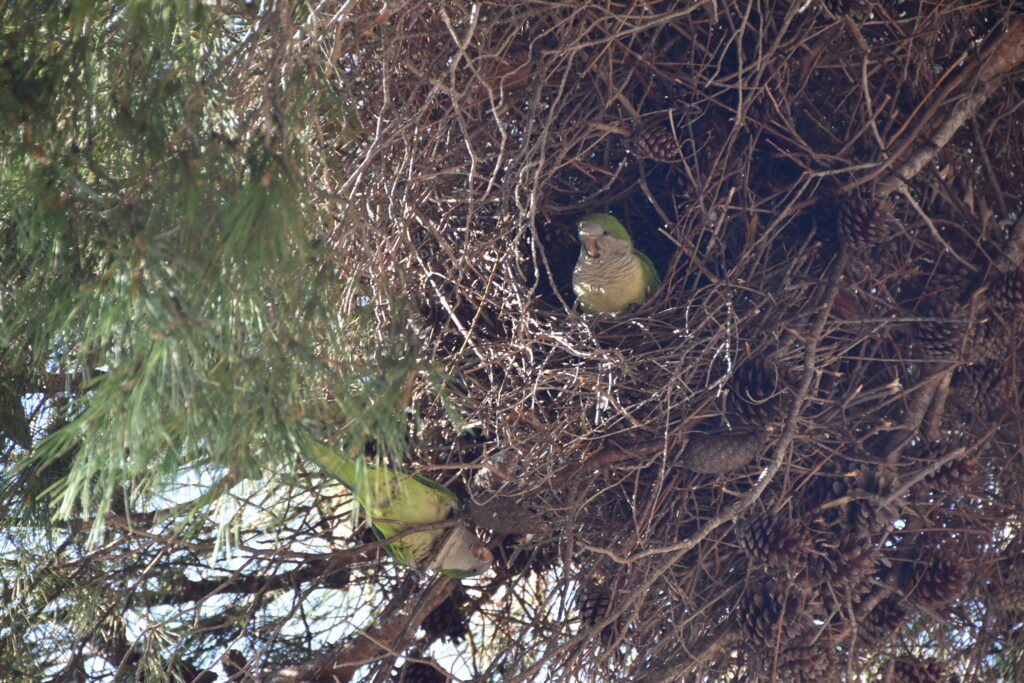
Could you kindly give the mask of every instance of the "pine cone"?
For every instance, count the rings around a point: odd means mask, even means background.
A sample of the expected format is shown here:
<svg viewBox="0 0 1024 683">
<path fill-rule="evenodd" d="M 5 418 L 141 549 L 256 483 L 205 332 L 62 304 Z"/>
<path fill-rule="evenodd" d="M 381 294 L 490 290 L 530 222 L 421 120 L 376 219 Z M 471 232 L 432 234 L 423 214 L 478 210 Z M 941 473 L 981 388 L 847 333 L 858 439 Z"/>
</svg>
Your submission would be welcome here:
<svg viewBox="0 0 1024 683">
<path fill-rule="evenodd" d="M 587 626 L 593 626 L 606 616 L 610 605 L 611 597 L 611 591 L 607 585 L 589 581 L 582 585 L 576 597 L 581 623 Z"/>
<path fill-rule="evenodd" d="M 453 643 L 460 643 L 468 634 L 468 628 L 466 622 L 466 618 L 461 609 L 462 595 L 453 595 L 448 597 L 431 612 L 427 616 L 422 623 L 422 627 L 426 635 L 428 642 L 446 638 Z"/>
<path fill-rule="evenodd" d="M 967 327 L 965 323 L 945 320 L 928 320 L 915 323 L 913 327 L 913 335 L 914 345 L 922 359 L 947 360 L 954 360 L 959 359 L 964 345 L 963 340 Z"/>
<path fill-rule="evenodd" d="M 906 613 L 898 598 L 894 596 L 889 596 L 880 601 L 873 610 L 862 618 L 859 634 L 868 645 L 876 645 L 888 640 L 895 631 L 902 626 Z"/>
<path fill-rule="evenodd" d="M 775 566 L 785 566 L 801 561 L 812 548 L 810 540 L 798 521 L 790 518 L 776 517 L 767 513 L 751 516 L 739 524 L 736 531 L 740 545 L 753 564 L 765 564 Z"/>
<path fill-rule="evenodd" d="M 808 646 L 800 646 L 788 648 L 780 654 L 775 680 L 796 683 L 819 683 L 836 679 L 835 669 L 838 663 L 838 658 L 834 649 L 823 643 L 818 643 Z"/>
<path fill-rule="evenodd" d="M 824 555 L 816 555 L 811 565 L 812 573 L 821 581 L 834 586 L 849 586 L 858 582 L 874 570 L 878 554 L 878 548 L 870 539 L 859 536 L 849 536 L 843 540 L 837 548 L 827 550 Z"/>
<path fill-rule="evenodd" d="M 976 415 L 982 418 L 988 418 L 1003 411 L 1008 401 L 1007 391 L 1009 387 L 1003 364 L 995 362 L 959 367 L 954 374 L 951 383 L 952 388 L 950 397 L 953 405 L 966 415 Z"/>
<path fill-rule="evenodd" d="M 868 500 L 860 499 L 849 504 L 849 529 L 853 534 L 865 537 L 870 537 L 875 535 L 888 525 L 891 520 L 891 512 L 887 509 L 879 509 L 876 504 Z"/>
<path fill-rule="evenodd" d="M 940 262 L 934 270 L 927 277 L 927 292 L 930 301 L 941 308 L 950 309 L 956 304 L 964 301 L 968 294 L 976 289 L 979 277 L 976 271 L 958 260 L 951 259 Z"/>
<path fill-rule="evenodd" d="M 731 383 L 730 398 L 730 407 L 741 420 L 749 424 L 761 426 L 779 422 L 786 417 L 790 404 L 790 396 L 782 385 L 778 365 L 761 357 L 756 357 L 742 364 L 735 372 Z"/>
<path fill-rule="evenodd" d="M 838 215 L 838 232 L 841 242 L 846 246 L 855 250 L 864 251 L 887 240 L 895 234 L 897 225 L 894 215 L 892 202 L 886 199 L 878 200 L 868 193 L 849 197 L 843 202 Z"/>
<path fill-rule="evenodd" d="M 832 471 L 823 469 L 810 483 L 804 505 L 812 509 L 844 496 L 850 492 L 852 485 L 852 478 Z"/>
<path fill-rule="evenodd" d="M 887 508 L 879 508 L 877 504 L 866 497 L 884 497 L 893 489 L 893 478 L 874 471 L 860 471 L 856 478 L 856 487 L 852 494 L 860 498 L 850 503 L 848 521 L 850 529 L 856 534 L 870 536 L 879 531 L 892 520 L 892 511 Z"/>
<path fill-rule="evenodd" d="M 244 671 L 248 665 L 247 660 L 243 653 L 236 649 L 229 649 L 221 656 L 221 662 L 224 672 L 228 679 L 235 681 L 252 681 L 253 679 L 245 674 Z"/>
<path fill-rule="evenodd" d="M 1019 269 L 1001 274 L 994 278 L 987 290 L 986 296 L 990 306 L 994 309 L 1019 313 L 1024 313 L 1024 270 Z"/>
<path fill-rule="evenodd" d="M 847 627 L 846 614 L 849 604 L 858 605 L 875 590 L 875 583 L 872 574 L 868 573 L 859 581 L 838 582 L 821 584 L 819 593 L 825 613 L 831 615 L 831 621 L 833 626 L 841 628 Z"/>
<path fill-rule="evenodd" d="M 746 594 L 738 609 L 737 614 L 752 643 L 757 647 L 772 649 L 778 644 L 784 647 L 806 637 L 812 625 L 809 607 L 801 598 L 797 588 L 793 585 L 779 586 L 768 581 L 757 585 Z"/>
<path fill-rule="evenodd" d="M 772 537 L 772 527 L 773 517 L 767 513 L 761 513 L 741 521 L 737 526 L 736 533 L 740 547 L 752 562 L 759 563 L 767 563 L 767 558 L 771 551 Z"/>
<path fill-rule="evenodd" d="M 737 431 L 710 434 L 700 433 L 692 434 L 681 456 L 682 464 L 689 469 L 700 474 L 718 474 L 732 471 L 742 468 L 762 453 L 769 437 L 765 432 Z"/>
<path fill-rule="evenodd" d="M 965 347 L 965 360 L 974 363 L 989 361 L 1003 358 L 1009 351 L 1010 345 L 1016 341 L 1016 334 L 1003 320 L 997 317 L 991 316 L 983 321 L 979 321 L 973 324 L 968 333 L 968 341 Z"/>
<path fill-rule="evenodd" d="M 966 456 L 946 463 L 933 473 L 927 476 L 926 480 L 932 489 L 939 491 L 961 491 L 976 473 L 978 462 L 976 456 Z"/>
<path fill-rule="evenodd" d="M 907 587 L 910 597 L 918 603 L 927 606 L 933 606 L 944 605 L 954 600 L 964 593 L 970 578 L 969 569 L 965 561 L 961 558 L 954 559 L 940 558 L 923 567 L 919 568 L 914 577 L 913 584 Z"/>
<path fill-rule="evenodd" d="M 892 489 L 892 478 L 870 471 L 863 471 L 854 476 L 840 476 L 835 473 L 823 472 L 813 480 L 804 503 L 806 512 L 813 515 L 813 523 L 832 530 L 842 536 L 849 534 L 871 536 L 881 530 L 892 518 L 892 510 L 879 508 L 868 497 L 883 497 Z M 832 501 L 843 501 L 838 505 Z"/>
<path fill-rule="evenodd" d="M 581 624 L 585 627 L 593 627 L 607 616 L 611 605 L 611 591 L 609 585 L 590 580 L 582 584 L 576 595 L 576 604 L 579 611 Z M 620 619 L 603 627 L 596 640 L 604 646 L 610 646 L 615 640 L 622 620 Z"/>
<path fill-rule="evenodd" d="M 664 122 L 659 121 L 648 124 L 634 132 L 632 146 L 634 153 L 639 157 L 661 162 L 673 162 L 681 159 L 679 144 L 671 131 Z"/>
<path fill-rule="evenodd" d="M 420 662 L 415 662 L 407 661 L 402 667 L 396 679 L 397 683 L 447 683 L 449 679 L 432 665 Z"/>
<path fill-rule="evenodd" d="M 990 589 L 990 595 L 989 604 L 992 609 L 1003 614 L 1014 616 L 1024 613 L 1024 582 L 1016 582 L 1010 584 L 998 587 L 994 586 Z"/>
<path fill-rule="evenodd" d="M 811 480 L 801 505 L 801 513 L 804 517 L 807 524 L 817 528 L 843 527 L 846 523 L 846 511 L 843 506 L 835 505 L 831 502 L 842 498 L 850 493 L 853 483 L 850 477 L 842 476 L 835 472 L 824 470 Z"/>
<path fill-rule="evenodd" d="M 944 670 L 940 663 L 934 659 L 921 660 L 914 657 L 901 657 L 894 661 L 892 683 L 940 683 L 944 674 Z"/>
</svg>

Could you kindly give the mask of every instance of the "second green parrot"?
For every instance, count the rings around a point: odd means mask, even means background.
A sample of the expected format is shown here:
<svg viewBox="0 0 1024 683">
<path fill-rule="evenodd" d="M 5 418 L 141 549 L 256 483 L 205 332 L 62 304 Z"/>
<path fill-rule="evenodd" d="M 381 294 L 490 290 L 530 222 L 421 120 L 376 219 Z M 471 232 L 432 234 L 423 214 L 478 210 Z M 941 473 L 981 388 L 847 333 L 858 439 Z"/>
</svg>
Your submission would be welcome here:
<svg viewBox="0 0 1024 683">
<path fill-rule="evenodd" d="M 580 221 L 579 228 L 581 251 L 572 276 L 573 289 L 578 298 L 580 308 L 584 313 L 618 312 L 630 305 L 642 303 L 661 283 L 657 270 L 649 258 L 634 247 L 628 231 L 619 220 L 608 214 L 588 214 Z"/>
<path fill-rule="evenodd" d="M 374 532 L 379 538 L 386 539 L 407 530 L 413 525 L 444 521 L 454 513 L 459 503 L 457 496 L 445 486 L 421 476 L 382 466 L 373 465 L 360 458 L 351 458 L 324 444 L 314 443 L 308 452 L 322 469 L 347 487 L 368 519 Z M 468 529 L 460 524 L 449 528 L 431 529 L 409 533 L 389 545 L 388 550 L 398 562 L 414 567 L 435 568 L 450 576 L 461 578 L 479 573 L 489 566 L 493 553 Z"/>
</svg>

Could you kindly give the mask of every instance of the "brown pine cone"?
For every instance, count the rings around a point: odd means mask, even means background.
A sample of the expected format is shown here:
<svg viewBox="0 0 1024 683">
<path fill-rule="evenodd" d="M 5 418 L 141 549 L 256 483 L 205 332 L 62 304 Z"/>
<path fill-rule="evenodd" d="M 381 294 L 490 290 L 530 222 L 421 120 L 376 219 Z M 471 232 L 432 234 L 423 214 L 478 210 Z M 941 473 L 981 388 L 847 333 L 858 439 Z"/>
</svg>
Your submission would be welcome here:
<svg viewBox="0 0 1024 683">
<path fill-rule="evenodd" d="M 780 654 L 778 667 L 776 673 L 776 680 L 797 683 L 820 683 L 827 681 L 835 680 L 836 676 L 835 670 L 838 664 L 838 658 L 834 649 L 823 643 L 817 643 L 809 646 L 799 646 L 788 648 Z"/>
<path fill-rule="evenodd" d="M 894 661 L 892 683 L 939 683 L 942 679 L 944 670 L 940 663 L 934 659 L 921 660 L 914 657 L 904 656 Z"/>
<path fill-rule="evenodd" d="M 872 471 L 860 471 L 854 477 L 824 470 L 812 480 L 802 504 L 803 515 L 807 516 L 807 523 L 817 528 L 827 529 L 843 537 L 850 534 L 870 537 L 883 530 L 892 518 L 894 511 L 890 508 L 879 509 L 876 499 L 885 497 L 892 489 L 893 480 L 891 476 Z"/>
<path fill-rule="evenodd" d="M 946 360 L 955 360 L 960 358 L 964 346 L 963 339 L 968 327 L 964 323 L 945 320 L 925 320 L 913 324 L 913 335 L 914 345 L 918 352 L 916 355 L 923 359 Z"/>
<path fill-rule="evenodd" d="M 606 616 L 610 605 L 611 597 L 611 591 L 607 585 L 589 581 L 580 587 L 576 597 L 577 606 L 582 624 L 592 627 Z"/>
<path fill-rule="evenodd" d="M 927 293 L 934 304 L 947 309 L 951 308 L 956 304 L 964 301 L 969 293 L 975 290 L 979 280 L 979 276 L 976 270 L 957 260 L 950 259 L 940 262 L 927 276 Z"/>
<path fill-rule="evenodd" d="M 754 565 L 765 564 L 775 566 L 785 566 L 802 561 L 808 554 L 812 546 L 809 538 L 798 521 L 790 518 L 773 516 L 767 513 L 762 513 L 750 517 L 739 524 L 736 531 L 740 545 Z"/>
<path fill-rule="evenodd" d="M 884 497 L 893 490 L 894 477 L 872 470 L 862 470 L 857 474 L 854 495 L 859 497 L 850 506 L 849 524 L 855 533 L 869 536 L 879 531 L 892 520 L 892 510 L 878 507 L 879 503 L 872 501 L 868 497 Z"/>
<path fill-rule="evenodd" d="M 768 513 L 761 513 L 740 521 L 737 525 L 736 532 L 740 547 L 752 562 L 759 564 L 767 563 L 768 556 L 771 552 L 773 525 L 774 517 Z"/>
<path fill-rule="evenodd" d="M 844 245 L 854 250 L 863 251 L 888 240 L 894 235 L 898 224 L 894 216 L 892 203 L 889 199 L 878 200 L 869 194 L 858 194 L 847 198 L 840 207 L 837 230 L 841 241 Z"/>
<path fill-rule="evenodd" d="M 939 491 L 961 491 L 977 472 L 978 462 L 975 456 L 965 455 L 964 457 L 947 462 L 934 472 L 925 478 L 932 489 Z"/>
<path fill-rule="evenodd" d="M 778 644 L 784 647 L 806 638 L 813 625 L 810 605 L 805 601 L 795 585 L 780 585 L 768 581 L 757 584 L 743 597 L 736 614 L 754 646 L 772 649 Z"/>
<path fill-rule="evenodd" d="M 964 348 L 965 361 L 976 363 L 1004 358 L 1008 352 L 1012 343 L 1016 341 L 1016 336 L 1010 326 L 1000 318 L 995 316 L 991 316 L 983 320 L 975 322 L 968 331 L 968 340 Z"/>
<path fill-rule="evenodd" d="M 778 365 L 762 357 L 755 357 L 742 364 L 735 372 L 730 387 L 730 407 L 742 421 L 752 425 L 764 426 L 782 421 L 786 416 L 791 402 L 791 396 L 783 385 Z"/>
<path fill-rule="evenodd" d="M 1003 364 L 998 361 L 961 367 L 956 370 L 952 378 L 950 398 L 953 406 L 965 414 L 986 418 L 1002 412 L 1007 405 L 1009 384 Z"/>
<path fill-rule="evenodd" d="M 1024 582 L 1016 582 L 1001 586 L 991 586 L 989 593 L 989 604 L 992 609 L 1000 613 L 1008 615 L 1015 615 L 1024 614 Z"/>
<path fill-rule="evenodd" d="M 633 133 L 632 148 L 635 154 L 640 157 L 660 162 L 673 162 L 681 159 L 679 144 L 666 123 L 662 121 L 658 121 L 644 125 Z"/>
<path fill-rule="evenodd" d="M 912 599 L 918 603 L 927 606 L 935 606 L 944 605 L 954 600 L 964 593 L 970 578 L 969 568 L 963 558 L 950 559 L 946 558 L 939 558 L 920 568 L 913 575 L 913 581 L 906 589 Z"/>
<path fill-rule="evenodd" d="M 579 611 L 581 624 L 585 627 L 593 627 L 606 617 L 611 606 L 612 593 L 610 587 L 606 584 L 590 580 L 583 583 L 576 594 L 576 606 Z M 597 636 L 597 642 L 604 646 L 610 646 L 615 640 L 623 621 L 621 618 L 604 627 Z"/>
<path fill-rule="evenodd" d="M 453 643 L 461 642 L 468 634 L 468 628 L 466 618 L 461 609 L 463 595 L 452 595 L 447 598 L 431 612 L 427 616 L 422 623 L 422 627 L 429 641 L 441 639 L 447 639 Z"/>
<path fill-rule="evenodd" d="M 997 310 L 1020 313 L 1024 312 L 1024 270 L 1018 269 L 996 276 L 992 281 L 987 289 L 986 296 L 990 306 Z"/>
<path fill-rule="evenodd" d="M 820 473 L 811 480 L 805 500 L 805 504 L 811 509 L 847 495 L 851 490 L 853 483 L 852 477 L 846 476 L 824 468 Z"/>
<path fill-rule="evenodd" d="M 762 453 L 768 441 L 768 434 L 760 431 L 736 430 L 731 432 L 711 433 L 693 433 L 680 457 L 682 465 L 693 471 L 702 474 L 718 474 L 733 471 L 745 466 Z"/>
<path fill-rule="evenodd" d="M 896 596 L 889 596 L 880 601 L 873 610 L 863 617 L 860 624 L 859 635 L 869 645 L 881 644 L 890 638 L 902 625 L 906 615 L 905 610 Z"/>
<path fill-rule="evenodd" d="M 854 484 L 853 478 L 828 470 L 823 470 L 811 480 L 801 504 L 801 515 L 810 527 L 829 529 L 838 528 L 842 530 L 846 528 L 848 512 L 845 505 L 838 505 L 832 502 L 842 499 L 851 494 Z"/>
<path fill-rule="evenodd" d="M 878 554 L 878 548 L 870 539 L 860 536 L 851 535 L 844 539 L 837 548 L 829 549 L 822 555 L 816 555 L 811 564 L 812 574 L 820 580 L 834 586 L 848 586 L 857 583 L 874 570 Z"/>
<path fill-rule="evenodd" d="M 417 662 L 407 661 L 402 667 L 395 679 L 396 683 L 447 683 L 449 679 L 434 666 L 421 662 Z"/>
</svg>

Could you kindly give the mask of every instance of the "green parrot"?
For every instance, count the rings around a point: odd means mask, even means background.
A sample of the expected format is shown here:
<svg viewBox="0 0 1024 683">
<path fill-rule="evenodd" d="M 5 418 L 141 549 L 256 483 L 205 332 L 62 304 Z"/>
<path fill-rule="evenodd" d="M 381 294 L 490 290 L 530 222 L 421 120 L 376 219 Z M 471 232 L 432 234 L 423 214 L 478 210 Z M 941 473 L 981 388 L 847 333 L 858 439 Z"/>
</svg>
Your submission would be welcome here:
<svg viewBox="0 0 1024 683">
<path fill-rule="evenodd" d="M 662 283 L 654 265 L 646 255 L 634 248 L 630 235 L 621 222 L 611 215 L 594 213 L 586 216 L 579 223 L 579 236 L 582 248 L 572 276 L 573 289 L 578 298 L 580 308 L 584 313 L 617 312 L 632 304 L 642 303 Z"/>
<path fill-rule="evenodd" d="M 443 521 L 453 514 L 460 505 L 457 496 L 445 486 L 424 477 L 399 470 L 370 464 L 361 458 L 351 458 L 322 443 L 314 442 L 307 451 L 321 468 L 348 488 L 368 519 L 375 534 L 384 540 L 406 530 L 412 525 Z M 387 546 L 390 553 L 399 563 L 414 567 L 434 568 L 449 576 L 461 579 L 485 571 L 493 558 L 491 551 L 466 527 L 460 524 L 453 527 L 424 530 L 406 535 Z"/>
</svg>

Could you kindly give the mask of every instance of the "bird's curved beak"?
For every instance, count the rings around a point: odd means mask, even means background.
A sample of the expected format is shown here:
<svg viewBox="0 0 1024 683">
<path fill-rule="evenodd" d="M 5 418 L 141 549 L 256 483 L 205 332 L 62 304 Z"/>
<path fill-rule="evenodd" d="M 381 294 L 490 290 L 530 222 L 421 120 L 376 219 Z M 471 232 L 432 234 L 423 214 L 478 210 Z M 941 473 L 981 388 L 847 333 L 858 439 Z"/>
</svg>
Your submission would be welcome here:
<svg viewBox="0 0 1024 683">
<path fill-rule="evenodd" d="M 583 246 L 588 255 L 595 258 L 599 256 L 599 249 L 596 237 L 582 236 L 581 239 Z"/>
</svg>

